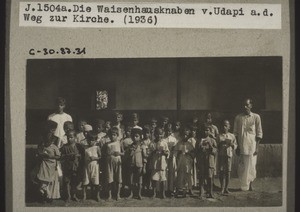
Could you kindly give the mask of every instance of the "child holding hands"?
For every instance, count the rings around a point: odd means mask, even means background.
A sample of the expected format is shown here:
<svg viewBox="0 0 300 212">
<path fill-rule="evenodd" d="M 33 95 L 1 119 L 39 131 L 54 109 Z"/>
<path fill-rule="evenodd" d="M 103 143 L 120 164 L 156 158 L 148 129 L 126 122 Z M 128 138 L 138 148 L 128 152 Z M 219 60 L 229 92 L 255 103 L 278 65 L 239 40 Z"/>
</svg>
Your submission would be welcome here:
<svg viewBox="0 0 300 212">
<path fill-rule="evenodd" d="M 211 138 L 210 135 L 210 128 L 206 127 L 204 131 L 206 136 L 207 137 L 203 138 L 197 142 L 196 147 L 197 164 L 199 171 L 199 178 L 200 190 L 199 194 L 200 198 L 203 198 L 204 190 L 204 182 L 206 179 L 207 183 L 207 197 L 209 198 L 213 198 L 213 183 L 212 178 L 214 177 L 215 165 L 215 157 L 217 150 L 217 145 L 215 139 Z"/>
<path fill-rule="evenodd" d="M 169 156 L 169 152 L 168 145 L 164 138 L 164 131 L 161 127 L 157 127 L 154 132 L 155 139 L 153 143 L 150 144 L 150 148 L 152 153 L 152 161 L 151 165 L 152 173 L 152 179 L 155 183 L 152 184 L 156 186 L 153 189 L 153 198 L 157 196 L 157 192 L 161 189 L 162 197 L 162 198 L 166 198 L 165 193 L 166 182 L 167 178 L 166 179 L 167 163 L 167 157 Z M 159 185 L 162 184 L 161 186 Z"/>
<path fill-rule="evenodd" d="M 130 146 L 130 150 L 129 148 L 130 154 L 130 177 L 131 181 L 130 194 L 129 198 L 132 198 L 134 195 L 134 189 L 138 187 L 138 192 L 137 197 L 140 201 L 142 199 L 141 194 L 143 173 L 147 170 L 143 169 L 146 167 L 146 154 L 147 156 L 146 150 L 146 146 L 142 144 L 142 138 L 143 132 L 141 129 L 135 128 L 131 130 L 131 135 L 133 142 Z"/>
<path fill-rule="evenodd" d="M 230 127 L 230 123 L 227 119 L 223 121 L 223 126 L 222 131 L 219 135 L 217 139 L 218 147 L 218 160 L 219 176 L 221 187 L 221 193 L 224 194 L 229 194 L 228 185 L 229 185 L 231 169 L 233 152 L 237 147 L 237 144 L 235 136 L 231 133 L 229 131 Z"/>
<path fill-rule="evenodd" d="M 71 199 L 71 197 L 76 201 L 78 201 L 78 198 L 76 196 L 76 187 L 78 183 L 78 173 L 81 155 L 79 149 L 78 144 L 76 144 L 76 134 L 74 130 L 69 130 L 66 134 L 68 143 L 63 145 L 61 149 L 61 160 L 63 175 L 63 180 L 65 185 L 65 189 L 67 196 L 66 200 L 68 203 Z"/>
<path fill-rule="evenodd" d="M 89 132 L 88 132 L 86 137 L 88 145 L 88 146 L 85 150 L 85 173 L 83 183 L 83 200 L 86 200 L 86 193 L 87 185 L 91 184 L 92 189 L 96 194 L 96 201 L 100 201 L 99 177 L 99 161 L 101 157 L 101 152 L 100 147 L 96 145 L 97 137 L 98 137 L 96 132 L 92 131 L 91 131 Z"/>
<path fill-rule="evenodd" d="M 114 127 L 108 132 L 111 142 L 107 144 L 107 160 L 106 158 L 107 165 L 106 163 L 107 171 L 107 179 L 109 187 L 108 201 L 112 199 L 112 193 L 113 187 L 116 192 L 116 200 L 120 200 L 120 192 L 122 181 L 122 167 L 121 156 L 124 156 L 123 152 L 121 152 L 121 147 L 119 139 L 118 141 L 119 135 L 119 129 L 116 127 Z"/>
<path fill-rule="evenodd" d="M 177 197 L 180 190 L 181 192 L 182 190 L 184 198 L 186 195 L 186 190 L 188 190 L 190 195 L 192 195 L 193 175 L 193 169 L 195 153 L 195 149 L 191 142 L 189 141 L 191 133 L 189 126 L 184 128 L 184 132 L 183 139 L 175 145 L 175 152 L 177 160 L 177 188 L 176 195 Z"/>
</svg>

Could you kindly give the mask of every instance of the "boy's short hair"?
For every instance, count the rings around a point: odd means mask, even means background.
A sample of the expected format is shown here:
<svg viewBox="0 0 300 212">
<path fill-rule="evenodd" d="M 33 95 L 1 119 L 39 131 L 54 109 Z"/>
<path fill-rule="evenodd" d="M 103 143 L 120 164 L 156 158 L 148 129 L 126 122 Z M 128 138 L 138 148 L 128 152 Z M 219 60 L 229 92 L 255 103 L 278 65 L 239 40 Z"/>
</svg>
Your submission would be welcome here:
<svg viewBox="0 0 300 212">
<path fill-rule="evenodd" d="M 155 136 L 159 134 L 160 131 L 164 132 L 165 131 L 161 128 L 163 127 L 156 127 L 154 131 L 154 134 Z"/>
<path fill-rule="evenodd" d="M 98 133 L 94 131 L 88 131 L 86 138 L 88 141 L 93 141 L 97 140 L 98 136 Z"/>
<path fill-rule="evenodd" d="M 129 124 L 127 126 L 126 124 L 125 131 L 130 131 L 134 128 Z"/>
<path fill-rule="evenodd" d="M 148 125 L 144 125 L 143 129 L 143 133 L 147 133 L 151 132 L 151 127 Z"/>
<path fill-rule="evenodd" d="M 185 133 L 185 131 L 191 131 L 191 127 L 189 125 L 185 125 L 185 126 L 181 128 L 181 134 L 184 135 Z"/>
<path fill-rule="evenodd" d="M 80 126 L 83 122 L 84 125 L 88 123 L 87 122 L 85 119 L 81 119 L 77 122 L 77 126 Z"/>
<path fill-rule="evenodd" d="M 59 105 L 66 105 L 66 99 L 62 97 L 58 97 L 56 100 L 56 103 Z"/>
<path fill-rule="evenodd" d="M 211 112 L 207 112 L 205 115 L 205 118 L 211 118 L 212 120 L 212 116 Z"/>
<path fill-rule="evenodd" d="M 47 120 L 46 124 L 45 125 L 45 131 L 48 132 L 56 129 L 58 125 L 57 122 L 55 122 L 51 120 Z"/>
<path fill-rule="evenodd" d="M 133 121 L 134 120 L 139 120 L 139 116 L 138 113 L 132 113 L 131 117 Z"/>
<path fill-rule="evenodd" d="M 119 116 L 123 117 L 123 114 L 121 112 L 117 111 L 114 113 L 115 117 Z"/>
<path fill-rule="evenodd" d="M 192 131 L 197 131 L 198 128 L 195 126 L 191 126 L 190 129 Z"/>
<path fill-rule="evenodd" d="M 106 122 L 102 119 L 97 119 L 95 123 L 97 123 L 95 124 L 99 126 L 100 125 L 104 125 L 105 123 Z"/>
<path fill-rule="evenodd" d="M 169 117 L 165 116 L 162 116 L 162 120 L 168 120 L 169 122 Z"/>
<path fill-rule="evenodd" d="M 227 122 L 228 122 L 230 126 L 230 121 L 228 119 L 224 119 L 223 122 L 224 125 L 226 121 Z"/>
<path fill-rule="evenodd" d="M 247 101 L 249 101 L 251 105 L 253 105 L 253 101 L 252 98 L 248 97 L 246 97 L 245 99 L 244 97 L 243 103 Z"/>
<path fill-rule="evenodd" d="M 73 130 L 74 129 L 74 125 L 73 122 L 69 121 L 65 121 L 67 122 L 64 122 L 63 129 L 66 130 L 66 129 Z"/>
<path fill-rule="evenodd" d="M 172 132 L 173 131 L 173 127 L 172 123 L 169 123 L 166 125 L 164 130 L 167 132 L 171 131 Z"/>
<path fill-rule="evenodd" d="M 119 129 L 117 127 L 113 127 L 109 130 L 108 134 L 110 138 L 112 135 L 112 134 L 116 133 L 118 137 L 119 135 Z"/>
<path fill-rule="evenodd" d="M 156 118 L 152 118 L 151 121 L 152 124 L 153 122 L 156 123 L 158 122 Z"/>
<path fill-rule="evenodd" d="M 69 134 L 74 133 L 72 134 L 76 135 L 76 131 L 73 129 L 69 130 L 66 134 L 68 138 L 68 136 Z"/>
<path fill-rule="evenodd" d="M 141 129 L 137 128 L 133 128 L 131 131 L 131 137 L 133 138 L 135 134 L 139 134 L 141 138 L 143 134 L 143 131 Z"/>
</svg>

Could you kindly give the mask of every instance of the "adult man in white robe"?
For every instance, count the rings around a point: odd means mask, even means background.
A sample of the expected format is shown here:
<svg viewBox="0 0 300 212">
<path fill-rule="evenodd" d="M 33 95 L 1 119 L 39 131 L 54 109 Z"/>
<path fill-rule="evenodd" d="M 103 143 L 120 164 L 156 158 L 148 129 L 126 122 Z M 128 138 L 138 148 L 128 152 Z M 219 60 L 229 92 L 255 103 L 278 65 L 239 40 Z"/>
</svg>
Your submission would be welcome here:
<svg viewBox="0 0 300 212">
<path fill-rule="evenodd" d="M 237 139 L 238 146 L 236 152 L 239 157 L 238 170 L 238 176 L 240 180 L 241 186 L 241 190 L 246 191 L 248 190 L 251 191 L 253 190 L 252 183 L 256 177 L 256 167 L 258 148 L 263 135 L 261 122 L 261 118 L 258 114 L 251 112 L 252 106 L 253 106 L 252 101 L 250 98 L 244 100 L 243 105 L 243 112 L 235 117 L 234 124 L 234 130 L 233 132 Z"/>
</svg>

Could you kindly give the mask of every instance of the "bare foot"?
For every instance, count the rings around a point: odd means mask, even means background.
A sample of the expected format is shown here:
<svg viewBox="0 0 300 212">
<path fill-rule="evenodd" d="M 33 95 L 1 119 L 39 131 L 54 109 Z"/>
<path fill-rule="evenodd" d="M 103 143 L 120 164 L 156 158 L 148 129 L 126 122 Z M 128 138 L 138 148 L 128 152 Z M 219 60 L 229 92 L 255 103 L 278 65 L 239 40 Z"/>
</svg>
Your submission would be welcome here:
<svg viewBox="0 0 300 212">
<path fill-rule="evenodd" d="M 213 195 L 211 193 L 207 195 L 207 198 L 214 199 Z"/>
<path fill-rule="evenodd" d="M 199 195 L 199 198 L 202 202 L 205 198 L 205 197 L 201 195 Z"/>
<path fill-rule="evenodd" d="M 131 192 L 129 196 L 126 198 L 130 199 L 133 198 L 133 193 Z"/>
<path fill-rule="evenodd" d="M 121 199 L 120 195 L 117 195 L 116 197 L 116 201 L 120 200 Z"/>
<path fill-rule="evenodd" d="M 192 190 L 189 190 L 188 194 L 191 196 L 195 195 L 194 194 Z"/>
<path fill-rule="evenodd" d="M 151 197 L 152 198 L 156 198 L 156 196 L 157 196 L 155 192 L 154 193 Z"/>
<path fill-rule="evenodd" d="M 73 200 L 77 202 L 79 202 L 79 200 L 76 195 L 73 195 Z"/>
<path fill-rule="evenodd" d="M 224 192 L 224 194 L 230 194 L 231 192 L 227 189 L 225 189 Z"/>
</svg>

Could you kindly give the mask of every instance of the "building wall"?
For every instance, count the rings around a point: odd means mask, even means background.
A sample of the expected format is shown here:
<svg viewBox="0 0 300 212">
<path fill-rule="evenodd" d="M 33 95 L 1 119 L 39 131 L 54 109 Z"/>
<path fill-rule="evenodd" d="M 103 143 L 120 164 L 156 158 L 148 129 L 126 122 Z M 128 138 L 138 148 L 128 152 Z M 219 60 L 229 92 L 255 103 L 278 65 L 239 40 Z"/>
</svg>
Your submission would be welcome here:
<svg viewBox="0 0 300 212">
<path fill-rule="evenodd" d="M 153 116 L 158 118 L 163 115 L 167 115 L 174 121 L 178 119 L 188 122 L 195 114 L 202 122 L 207 111 L 212 111 L 215 123 L 219 126 L 223 118 L 229 119 L 232 123 L 235 115 L 239 113 L 241 100 L 246 96 L 252 96 L 255 102 L 254 111 L 262 116 L 264 135 L 263 143 L 282 143 L 282 65 L 281 57 L 238 57 L 234 58 L 150 58 L 128 59 L 55 59 L 27 60 L 27 115 L 27 144 L 36 143 L 40 127 L 49 114 L 53 112 L 55 97 L 64 96 L 68 101 L 67 112 L 71 114 L 75 122 L 83 117 L 91 121 L 96 118 L 110 119 L 112 114 L 113 110 L 122 110 L 125 114 L 125 119 L 132 111 L 138 111 L 144 124 Z M 101 111 L 93 111 L 93 95 L 97 89 L 106 89 L 112 92 L 109 101 L 113 104 L 109 110 Z"/>
</svg>

